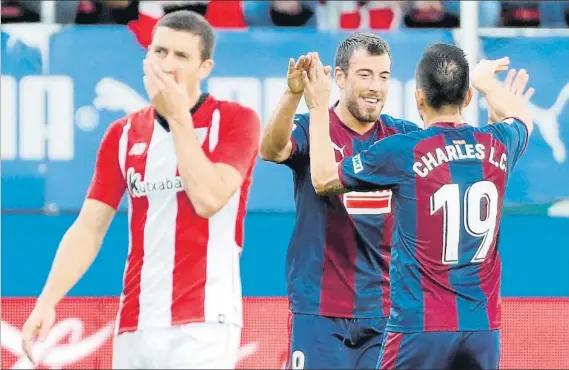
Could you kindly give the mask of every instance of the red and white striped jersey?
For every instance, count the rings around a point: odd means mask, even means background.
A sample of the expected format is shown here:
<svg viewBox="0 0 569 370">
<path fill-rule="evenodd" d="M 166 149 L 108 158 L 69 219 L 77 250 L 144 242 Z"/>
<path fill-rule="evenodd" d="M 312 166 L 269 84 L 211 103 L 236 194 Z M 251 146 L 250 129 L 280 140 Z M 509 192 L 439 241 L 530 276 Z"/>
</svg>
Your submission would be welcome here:
<svg viewBox="0 0 569 370">
<path fill-rule="evenodd" d="M 100 145 L 93 178 L 87 197 L 101 201 L 117 209 L 124 193 L 128 189 L 129 251 L 125 269 L 124 282 L 118 317 L 118 333 L 164 327 L 192 322 L 224 322 L 242 325 L 242 300 L 239 261 L 243 240 L 243 225 L 252 173 L 258 150 L 261 123 L 255 112 L 236 103 L 219 101 L 208 95 L 204 95 L 192 113 L 196 135 L 206 156 L 213 162 L 231 165 L 244 177 L 244 183 L 220 211 L 209 218 L 199 217 L 183 189 L 172 135 L 167 127 L 160 123 L 153 108 L 149 107 L 129 115 L 111 124 Z"/>
</svg>

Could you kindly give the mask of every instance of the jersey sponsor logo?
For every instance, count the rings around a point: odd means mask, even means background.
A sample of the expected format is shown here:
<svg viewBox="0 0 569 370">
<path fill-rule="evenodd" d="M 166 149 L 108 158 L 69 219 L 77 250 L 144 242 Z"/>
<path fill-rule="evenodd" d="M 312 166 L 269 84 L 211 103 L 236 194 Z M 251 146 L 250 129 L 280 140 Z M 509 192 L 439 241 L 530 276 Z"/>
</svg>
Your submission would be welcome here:
<svg viewBox="0 0 569 370">
<path fill-rule="evenodd" d="M 183 184 L 180 176 L 176 176 L 172 178 L 165 178 L 165 179 L 153 182 L 143 180 L 142 175 L 136 172 L 132 167 L 127 170 L 127 187 L 130 194 L 135 198 L 140 197 L 147 196 L 152 193 L 170 191 L 174 191 L 178 192 L 183 190 Z"/>
<path fill-rule="evenodd" d="M 363 164 L 360 157 L 360 154 L 358 154 L 352 158 L 353 168 L 355 175 L 363 170 Z"/>
<path fill-rule="evenodd" d="M 384 191 L 368 192 L 352 192 L 344 194 L 343 201 L 345 207 L 349 214 L 361 214 L 372 215 L 387 214 L 391 212 L 392 206 L 392 194 L 391 190 L 382 190 Z"/>
</svg>

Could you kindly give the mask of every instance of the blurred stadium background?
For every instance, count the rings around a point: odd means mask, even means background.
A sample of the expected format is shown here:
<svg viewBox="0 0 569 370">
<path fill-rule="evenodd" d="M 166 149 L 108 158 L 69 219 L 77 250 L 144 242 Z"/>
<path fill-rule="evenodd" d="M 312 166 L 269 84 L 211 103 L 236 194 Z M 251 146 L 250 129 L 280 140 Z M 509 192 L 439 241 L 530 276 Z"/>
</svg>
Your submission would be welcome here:
<svg viewBox="0 0 569 370">
<path fill-rule="evenodd" d="M 464 47 L 473 65 L 479 58 L 510 57 L 514 68 L 527 68 L 536 91 L 532 104 L 537 127 L 526 154 L 510 180 L 502 231 L 503 285 L 502 368 L 569 369 L 569 162 L 566 157 L 569 140 L 569 7 L 568 1 L 463 2 L 451 1 L 144 1 L 2 1 L 1 64 L 1 218 L 2 368 L 31 368 L 19 349 L 20 329 L 44 283 L 61 236 L 77 215 L 90 179 L 99 140 L 110 122 L 146 104 L 141 64 L 152 25 L 161 14 L 178 9 L 191 9 L 204 14 L 219 31 L 215 70 L 203 88 L 221 98 L 235 100 L 256 110 L 265 122 L 284 88 L 287 60 L 315 49 L 331 65 L 337 44 L 350 31 L 358 29 L 380 33 L 390 43 L 394 59 L 392 84 L 385 112 L 418 121 L 413 94 L 415 65 L 427 44 L 443 41 Z M 291 175 L 287 169 L 258 161 L 248 211 L 242 269 L 246 314 L 239 368 L 282 368 L 287 346 L 287 304 L 285 296 L 284 258 L 294 219 Z M 113 223 L 100 254 L 93 267 L 58 307 L 58 322 L 46 344 L 52 348 L 45 356 L 41 368 L 110 368 L 112 325 L 121 289 L 123 265 L 127 249 L 126 212 L 119 213 Z M 486 122 L 485 103 L 477 100 L 464 116 L 469 123 Z"/>
</svg>

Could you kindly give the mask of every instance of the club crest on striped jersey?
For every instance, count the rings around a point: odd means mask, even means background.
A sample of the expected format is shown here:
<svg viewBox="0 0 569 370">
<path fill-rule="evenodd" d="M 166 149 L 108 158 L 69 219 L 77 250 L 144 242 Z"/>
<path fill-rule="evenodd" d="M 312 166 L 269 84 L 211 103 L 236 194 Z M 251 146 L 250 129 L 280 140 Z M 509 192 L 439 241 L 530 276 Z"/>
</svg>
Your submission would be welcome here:
<svg viewBox="0 0 569 370">
<path fill-rule="evenodd" d="M 369 215 L 389 214 L 392 209 L 392 194 L 391 190 L 382 190 L 384 191 L 366 192 L 350 192 L 343 195 L 343 202 L 345 207 L 349 214 L 358 215 L 356 214 Z"/>
<path fill-rule="evenodd" d="M 151 193 L 173 191 L 177 192 L 183 190 L 183 184 L 180 176 L 175 176 L 171 178 L 166 178 L 156 181 L 147 181 L 143 180 L 142 175 L 136 172 L 134 168 L 130 167 L 127 171 L 127 188 L 132 197 L 140 197 L 147 196 Z"/>
</svg>

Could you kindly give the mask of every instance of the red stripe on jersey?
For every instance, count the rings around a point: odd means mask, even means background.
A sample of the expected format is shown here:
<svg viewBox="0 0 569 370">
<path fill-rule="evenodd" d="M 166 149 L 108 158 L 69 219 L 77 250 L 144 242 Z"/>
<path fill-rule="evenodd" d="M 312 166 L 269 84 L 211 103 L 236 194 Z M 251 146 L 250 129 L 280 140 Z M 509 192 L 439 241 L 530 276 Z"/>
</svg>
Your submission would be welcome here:
<svg viewBox="0 0 569 370">
<path fill-rule="evenodd" d="M 119 164 L 119 143 L 127 120 L 122 119 L 111 124 L 107 130 L 101 142 L 97 155 L 93 177 L 86 198 L 101 201 L 117 210 L 126 188 L 126 183 Z"/>
<path fill-rule="evenodd" d="M 503 199 L 506 188 L 506 176 L 504 172 L 493 165 L 487 160 L 482 160 L 484 180 L 493 182 L 496 186 L 500 197 L 499 199 L 496 230 L 494 232 L 494 241 L 486 258 L 480 265 L 478 274 L 480 282 L 480 287 L 487 299 L 487 311 L 489 323 L 489 329 L 498 329 L 501 324 L 501 311 L 500 290 L 501 268 L 501 260 L 497 245 L 499 230 L 499 226 L 501 222 L 503 206 Z M 495 158 L 500 158 L 502 153 L 507 153 L 505 146 L 489 134 L 474 134 L 476 140 L 487 148 L 494 147 L 496 151 Z"/>
<path fill-rule="evenodd" d="M 325 243 L 323 257 L 322 277 L 320 299 L 320 314 L 325 316 L 331 312 L 340 313 L 346 317 L 352 317 L 353 314 L 355 294 L 355 270 L 357 255 L 357 250 L 356 241 L 357 237 L 352 220 L 346 212 L 339 207 L 336 208 L 328 207 L 325 220 L 326 224 Z M 337 297 L 341 297 L 340 301 Z"/>
<path fill-rule="evenodd" d="M 136 330 L 138 326 L 138 321 L 140 310 L 140 305 L 139 298 L 141 290 L 141 274 L 144 257 L 144 232 L 149 204 L 147 196 L 135 197 L 129 194 L 131 203 L 130 207 L 131 211 L 129 228 L 130 234 L 130 251 L 127 261 L 127 267 L 124 279 L 123 300 L 120 315 L 119 333 Z M 150 143 L 153 130 L 153 123 L 147 125 L 131 126 L 128 135 L 125 165 L 125 172 L 131 167 L 137 174 L 141 174 L 144 180 L 146 167 L 148 150 L 136 155 L 130 155 L 131 148 L 138 143 Z"/>
<path fill-rule="evenodd" d="M 389 317 L 391 300 L 390 293 L 390 285 L 389 270 L 391 259 L 392 238 L 394 225 L 394 215 L 392 213 L 384 215 L 384 226 L 381 245 L 380 248 L 380 254 L 382 258 L 382 263 L 380 266 L 382 274 L 382 281 L 381 285 L 382 291 L 382 310 L 385 317 Z"/>
<path fill-rule="evenodd" d="M 373 208 L 384 208 L 389 206 L 389 199 L 375 199 L 371 198 L 357 199 L 352 199 L 348 198 L 346 201 L 346 208 L 362 208 L 366 209 Z"/>
<path fill-rule="evenodd" d="M 175 255 L 175 265 L 173 273 L 172 320 L 172 325 L 205 320 L 204 304 L 205 300 L 205 287 L 207 276 L 207 248 L 209 237 L 208 219 L 199 217 L 185 192 L 180 192 L 177 196 L 178 210 L 176 222 Z"/>
<path fill-rule="evenodd" d="M 430 215 L 430 197 L 443 186 L 451 183 L 450 169 L 447 162 L 433 169 L 426 177 L 415 176 L 415 186 L 417 205 L 416 209 L 417 241 L 415 252 L 420 267 L 423 293 L 424 325 L 424 331 L 440 330 L 455 331 L 458 327 L 458 316 L 456 298 L 450 283 L 450 266 L 442 263 L 442 259 L 444 242 L 443 238 L 445 225 L 444 220 L 444 212 L 440 210 Z M 436 148 L 442 148 L 446 145 L 444 136 L 439 135 L 421 141 L 414 149 L 414 157 L 416 162 L 421 162 L 421 157 L 430 152 L 434 152 Z"/>
<path fill-rule="evenodd" d="M 328 315 L 339 317 L 353 317 L 356 294 L 355 290 L 357 255 L 357 240 L 358 236 L 355 227 L 354 222 L 342 204 L 346 195 L 331 196 L 326 207 L 324 239 L 324 244 L 320 298 L 320 314 L 324 316 Z M 336 114 L 330 109 L 331 137 L 336 142 L 345 142 L 344 154 L 349 155 L 353 153 L 352 135 L 346 130 L 344 124 L 340 122 Z"/>
<path fill-rule="evenodd" d="M 249 195 L 252 179 L 251 181 L 254 166 L 252 166 L 248 171 L 243 183 L 241 187 L 240 197 L 237 215 L 236 219 L 236 223 L 235 238 L 236 244 L 242 248 L 244 247 L 244 222 L 246 214 L 247 206 L 247 200 Z"/>
<path fill-rule="evenodd" d="M 396 368 L 398 358 L 404 334 L 395 332 L 387 332 L 387 337 L 385 341 L 385 344 L 380 357 L 380 369 L 392 369 Z"/>
</svg>

